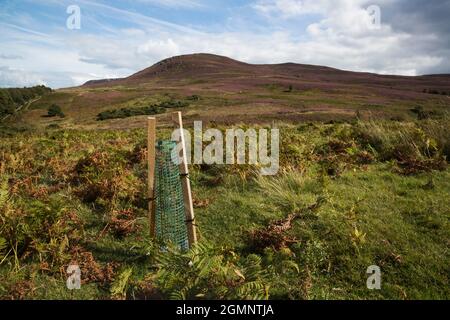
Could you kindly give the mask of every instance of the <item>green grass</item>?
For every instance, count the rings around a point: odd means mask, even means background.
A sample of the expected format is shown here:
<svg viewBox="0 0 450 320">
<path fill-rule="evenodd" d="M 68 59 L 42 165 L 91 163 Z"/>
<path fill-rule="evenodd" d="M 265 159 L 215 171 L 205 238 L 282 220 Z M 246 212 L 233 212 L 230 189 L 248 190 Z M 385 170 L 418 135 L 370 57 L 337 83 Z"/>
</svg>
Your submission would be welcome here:
<svg viewBox="0 0 450 320">
<path fill-rule="evenodd" d="M 5 197 L 0 196 L 1 220 L 0 237 L 6 240 L 0 248 L 0 298 L 31 299 L 209 298 L 232 299 L 254 298 L 291 299 L 449 299 L 450 231 L 449 220 L 450 170 L 443 167 L 434 168 L 431 161 L 441 161 L 448 144 L 448 119 L 412 123 L 380 122 L 345 124 L 323 124 L 281 125 L 282 139 L 279 175 L 272 177 L 260 177 L 252 167 L 226 166 L 191 166 L 193 192 L 201 246 L 186 255 L 171 250 L 162 253 L 149 237 L 146 198 L 145 130 L 114 131 L 46 130 L 38 131 L 8 130 L 3 133 L 0 145 L 0 170 Z M 253 236 L 279 219 L 285 219 L 294 212 L 300 216 L 292 222 L 292 227 L 275 239 L 288 239 L 287 245 L 258 246 Z M 80 291 L 72 292 L 66 289 L 64 271 L 71 262 L 80 263 L 85 280 Z M 382 290 L 372 292 L 366 288 L 366 269 L 376 264 L 382 269 Z M 410 148 L 400 148 L 395 132 L 417 140 L 402 139 Z M 407 175 L 396 150 L 410 160 Z M 159 130 L 159 138 L 169 136 L 169 130 Z M 416 160 L 431 167 L 417 166 Z M 430 145 L 437 146 L 430 152 Z M 130 213 L 123 217 L 118 213 Z"/>
</svg>

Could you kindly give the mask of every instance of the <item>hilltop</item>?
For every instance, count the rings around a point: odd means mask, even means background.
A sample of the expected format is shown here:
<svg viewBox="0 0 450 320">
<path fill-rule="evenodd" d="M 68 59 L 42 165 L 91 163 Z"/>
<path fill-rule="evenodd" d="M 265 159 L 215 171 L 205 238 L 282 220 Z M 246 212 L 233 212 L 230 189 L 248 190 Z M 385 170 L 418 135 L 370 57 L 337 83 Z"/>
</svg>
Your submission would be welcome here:
<svg viewBox="0 0 450 320">
<path fill-rule="evenodd" d="M 161 61 L 126 78 L 95 80 L 86 82 L 82 87 L 108 87 L 120 85 L 132 85 L 158 81 L 182 81 L 186 79 L 192 79 L 210 81 L 217 84 L 223 84 L 248 87 L 257 86 L 263 84 L 277 82 L 281 84 L 295 85 L 300 89 L 318 88 L 329 89 L 344 88 L 349 85 L 362 85 L 373 88 L 403 91 L 406 98 L 413 92 L 420 94 L 429 89 L 435 90 L 439 93 L 450 91 L 450 75 L 431 75 L 414 77 L 404 76 L 382 75 L 371 73 L 345 71 L 328 67 L 293 63 L 273 64 L 249 64 L 226 57 L 212 54 L 192 54 L 173 57 Z"/>
</svg>

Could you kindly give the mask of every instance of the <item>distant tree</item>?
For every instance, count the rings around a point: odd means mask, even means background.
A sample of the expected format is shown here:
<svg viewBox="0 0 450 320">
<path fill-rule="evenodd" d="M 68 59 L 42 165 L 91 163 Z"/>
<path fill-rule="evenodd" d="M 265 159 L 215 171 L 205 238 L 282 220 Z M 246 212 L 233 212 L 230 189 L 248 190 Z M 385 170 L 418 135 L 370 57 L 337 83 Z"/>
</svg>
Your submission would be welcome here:
<svg viewBox="0 0 450 320">
<path fill-rule="evenodd" d="M 58 116 L 62 118 L 66 117 L 62 111 L 61 107 L 55 104 L 52 104 L 48 109 L 48 117 L 54 117 Z"/>
<path fill-rule="evenodd" d="M 23 89 L 13 88 L 8 90 L 12 99 L 16 104 L 23 104 L 26 100 L 26 98 L 24 96 L 24 91 L 27 89 Z"/>
<path fill-rule="evenodd" d="M 44 94 L 51 93 L 52 89 L 41 85 L 41 86 L 18 88 L 8 88 L 0 89 L 0 116 L 4 116 L 15 112 L 16 108 L 39 96 L 43 96 Z"/>
<path fill-rule="evenodd" d="M 15 107 L 14 101 L 12 99 L 7 89 L 0 89 L 0 116 L 2 116 L 14 113 Z"/>
</svg>

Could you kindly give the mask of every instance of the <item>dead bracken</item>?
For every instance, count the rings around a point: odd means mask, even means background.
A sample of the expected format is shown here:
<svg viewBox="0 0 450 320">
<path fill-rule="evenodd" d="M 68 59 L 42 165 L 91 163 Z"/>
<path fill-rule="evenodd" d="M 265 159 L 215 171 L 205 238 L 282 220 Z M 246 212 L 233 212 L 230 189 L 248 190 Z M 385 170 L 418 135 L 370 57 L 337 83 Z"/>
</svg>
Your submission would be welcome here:
<svg viewBox="0 0 450 320">
<path fill-rule="evenodd" d="M 266 227 L 250 231 L 247 235 L 247 239 L 248 247 L 256 251 L 260 251 L 266 248 L 272 248 L 277 251 L 290 246 L 299 241 L 293 236 L 288 234 L 288 231 L 292 229 L 294 221 L 303 217 L 307 213 L 312 213 L 318 210 L 324 202 L 324 198 L 319 198 L 317 202 L 301 212 L 289 214 L 287 218 L 275 221 L 271 223 Z"/>
</svg>

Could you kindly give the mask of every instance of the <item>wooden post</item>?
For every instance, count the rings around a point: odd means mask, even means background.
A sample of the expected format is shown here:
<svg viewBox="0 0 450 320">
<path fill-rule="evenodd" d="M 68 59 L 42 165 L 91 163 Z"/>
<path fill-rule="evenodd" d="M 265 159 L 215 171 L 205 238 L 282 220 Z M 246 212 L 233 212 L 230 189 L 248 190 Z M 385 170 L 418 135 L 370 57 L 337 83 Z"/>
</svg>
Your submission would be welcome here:
<svg viewBox="0 0 450 320">
<path fill-rule="evenodd" d="M 175 112 L 172 119 L 178 127 L 180 131 L 180 141 L 176 141 L 181 144 L 182 149 L 180 155 L 180 170 L 182 181 L 184 203 L 186 216 L 186 220 L 188 232 L 189 242 L 190 247 L 197 242 L 197 238 L 195 226 L 195 219 L 192 196 L 191 187 L 189 177 L 188 165 L 187 161 L 186 146 L 185 139 L 183 130 L 182 113 L 180 112 Z"/>
<path fill-rule="evenodd" d="M 150 230 L 150 234 L 153 239 L 156 235 L 155 224 L 155 164 L 156 156 L 155 152 L 156 142 L 156 118 L 150 117 L 148 119 L 148 204 L 149 208 Z"/>
</svg>

